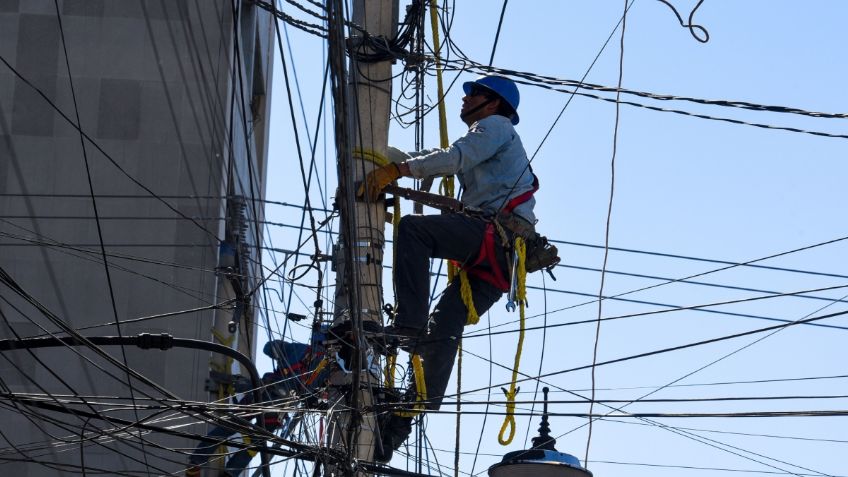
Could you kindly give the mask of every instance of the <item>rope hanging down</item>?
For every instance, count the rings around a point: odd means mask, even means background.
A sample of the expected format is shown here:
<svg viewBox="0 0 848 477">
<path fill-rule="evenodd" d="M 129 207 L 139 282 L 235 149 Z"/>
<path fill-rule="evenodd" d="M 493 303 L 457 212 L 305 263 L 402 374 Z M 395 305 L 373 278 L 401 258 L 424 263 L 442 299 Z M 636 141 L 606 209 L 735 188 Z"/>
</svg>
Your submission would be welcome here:
<svg viewBox="0 0 848 477">
<path fill-rule="evenodd" d="M 526 245 L 524 241 L 521 237 L 516 237 L 515 242 L 515 252 L 518 260 L 517 273 L 517 290 L 516 297 L 519 303 L 519 313 L 520 319 L 519 338 L 516 351 L 509 390 L 503 390 L 506 396 L 506 411 L 505 418 L 500 430 L 498 441 L 500 444 L 505 446 L 510 444 L 514 438 L 516 426 L 514 417 L 515 407 L 515 398 L 520 388 L 517 388 L 517 380 L 521 355 L 522 351 L 525 331 L 526 278 L 526 270 L 525 266 L 526 256 Z M 508 437 L 503 436 L 509 427 Z"/>
<path fill-rule="evenodd" d="M 401 417 L 414 417 L 424 411 L 425 405 L 424 403 L 427 401 L 427 392 L 424 377 L 423 367 L 420 355 L 416 353 L 412 355 L 413 372 L 415 381 L 416 391 L 416 400 L 412 410 L 406 411 L 399 410 L 394 413 Z"/>
<path fill-rule="evenodd" d="M 437 85 L 440 143 L 440 147 L 445 148 L 449 147 L 445 101 L 440 53 L 440 44 L 436 1 L 430 3 L 431 28 L 432 32 Z M 466 325 L 476 325 L 479 321 L 479 316 L 474 305 L 469 281 L 466 272 L 448 260 L 447 277 L 449 283 L 453 281 L 458 273 L 461 286 L 461 297 L 468 311 Z M 455 195 L 454 176 L 444 176 L 440 184 L 439 189 L 440 194 L 451 197 Z M 461 366 L 457 371 L 461 373 Z"/>
</svg>

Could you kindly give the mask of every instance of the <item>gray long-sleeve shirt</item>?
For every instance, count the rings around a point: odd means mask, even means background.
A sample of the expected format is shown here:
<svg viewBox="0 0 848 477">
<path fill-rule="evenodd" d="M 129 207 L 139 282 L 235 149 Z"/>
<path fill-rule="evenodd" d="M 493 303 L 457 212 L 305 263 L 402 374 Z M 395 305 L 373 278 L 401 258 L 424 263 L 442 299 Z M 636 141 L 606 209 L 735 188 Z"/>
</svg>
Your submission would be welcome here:
<svg viewBox="0 0 848 477">
<path fill-rule="evenodd" d="M 478 208 L 491 215 L 501 210 L 511 199 L 533 189 L 533 177 L 526 154 L 520 139 L 509 119 L 499 115 L 492 115 L 473 123 L 466 134 L 446 149 L 433 149 L 412 153 L 413 158 L 407 161 L 412 176 L 419 179 L 432 176 L 456 174 L 463 189 L 461 200 L 465 206 Z M 535 198 L 530 199 L 516 207 L 513 212 L 532 223 L 537 222 L 534 214 Z"/>
</svg>

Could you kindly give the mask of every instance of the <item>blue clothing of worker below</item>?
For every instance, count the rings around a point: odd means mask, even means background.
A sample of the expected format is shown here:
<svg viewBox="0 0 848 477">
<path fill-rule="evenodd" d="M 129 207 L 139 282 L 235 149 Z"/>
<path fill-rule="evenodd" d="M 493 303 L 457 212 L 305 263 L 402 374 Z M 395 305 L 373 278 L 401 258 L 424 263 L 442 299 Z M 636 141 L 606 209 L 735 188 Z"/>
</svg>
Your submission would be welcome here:
<svg viewBox="0 0 848 477">
<path fill-rule="evenodd" d="M 291 407 L 291 401 L 301 395 L 311 393 L 324 382 L 327 372 L 323 371 L 316 376 L 312 376 L 323 357 L 323 334 L 313 341 L 315 346 L 278 340 L 269 341 L 263 348 L 263 353 L 275 360 L 277 367 L 276 371 L 263 374 L 261 394 L 264 402 L 269 406 L 280 405 Z M 213 427 L 206 436 L 221 440 L 217 443 L 201 442 L 189 458 L 189 465 L 198 468 L 208 463 L 209 459 L 217 455 L 216 450 L 219 445 L 241 432 L 236 426 L 220 425 Z M 226 475 L 239 476 L 246 469 L 253 457 L 249 449 L 240 449 L 229 456 L 225 464 Z M 282 427 L 283 437 L 287 434 L 291 426 L 291 419 L 286 413 L 274 412 L 266 412 L 261 415 L 261 423 L 266 431 L 275 432 Z M 245 406 L 254 404 L 254 386 L 250 379 L 243 376 L 236 376 L 232 383 L 235 392 L 244 396 L 240 399 L 234 399 L 236 404 Z"/>
</svg>

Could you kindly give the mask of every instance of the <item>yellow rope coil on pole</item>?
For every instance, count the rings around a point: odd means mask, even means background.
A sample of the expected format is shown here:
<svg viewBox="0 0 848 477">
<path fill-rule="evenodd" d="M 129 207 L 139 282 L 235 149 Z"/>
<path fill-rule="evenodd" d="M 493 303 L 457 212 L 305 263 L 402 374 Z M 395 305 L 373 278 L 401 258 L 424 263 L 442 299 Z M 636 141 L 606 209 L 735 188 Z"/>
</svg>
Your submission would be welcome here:
<svg viewBox="0 0 848 477">
<path fill-rule="evenodd" d="M 516 425 L 514 416 L 515 406 L 515 400 L 518 390 L 516 386 L 525 332 L 526 275 L 525 263 L 526 257 L 526 245 L 524 241 L 520 236 L 515 239 L 515 252 L 518 258 L 517 277 L 517 284 L 516 297 L 519 303 L 520 325 L 519 338 L 515 356 L 511 382 L 508 390 L 504 390 L 506 397 L 506 415 L 498 436 L 498 442 L 502 445 L 509 445 L 514 438 Z M 503 436 L 509 427 L 508 437 Z"/>
<path fill-rule="evenodd" d="M 424 379 L 423 365 L 419 354 L 412 354 L 412 361 L 414 373 L 417 394 L 416 403 L 411 411 L 396 411 L 395 414 L 401 417 L 414 417 L 421 413 L 424 409 L 424 403 L 427 399 L 427 394 L 426 385 Z"/>
<path fill-rule="evenodd" d="M 351 154 L 356 158 L 361 160 L 365 160 L 373 163 L 379 166 L 387 165 L 390 161 L 386 156 L 375 151 L 370 150 L 358 149 L 354 149 Z"/>
</svg>

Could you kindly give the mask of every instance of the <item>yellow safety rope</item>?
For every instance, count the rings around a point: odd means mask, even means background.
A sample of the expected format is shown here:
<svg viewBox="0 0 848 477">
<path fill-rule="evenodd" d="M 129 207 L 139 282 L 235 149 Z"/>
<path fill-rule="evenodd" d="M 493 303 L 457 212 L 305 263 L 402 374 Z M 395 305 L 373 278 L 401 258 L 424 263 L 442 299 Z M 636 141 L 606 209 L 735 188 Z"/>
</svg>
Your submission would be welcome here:
<svg viewBox="0 0 848 477">
<path fill-rule="evenodd" d="M 218 389 L 218 400 L 221 401 L 227 397 L 235 394 L 235 389 L 233 384 L 219 384 Z M 234 358 L 226 357 L 224 366 L 219 365 L 210 361 L 210 367 L 223 374 L 230 374 Z M 235 339 L 235 335 L 226 336 L 214 328 L 211 330 L 215 340 L 227 346 L 231 346 Z M 220 453 L 225 454 L 229 451 L 223 443 L 218 449 Z M 251 443 L 250 437 L 246 434 L 243 434 L 243 440 L 245 444 L 250 445 Z M 248 453 L 252 458 L 256 455 L 257 451 L 249 448 Z"/>
<path fill-rule="evenodd" d="M 479 316 L 473 303 L 473 299 L 471 287 L 467 277 L 467 272 L 464 270 L 460 270 L 460 274 L 461 295 L 464 303 L 467 309 L 467 316 L 466 325 L 476 325 L 479 321 Z"/>
<path fill-rule="evenodd" d="M 231 371 L 233 360 L 231 357 L 225 357 L 225 364 L 222 366 L 210 361 L 210 368 L 223 374 L 229 374 Z M 235 335 L 226 336 L 214 328 L 212 329 L 213 337 L 221 344 L 223 344 L 229 347 L 234 343 Z M 232 384 L 227 385 L 219 384 L 218 393 L 218 399 L 222 400 L 226 397 L 235 394 L 235 390 Z"/>
<path fill-rule="evenodd" d="M 322 359 L 306 380 L 304 384 L 307 386 L 311 385 L 320 373 L 321 373 L 328 363 L 328 358 L 324 357 L 326 358 Z"/>
<path fill-rule="evenodd" d="M 506 407 L 506 414 L 504 422 L 501 427 L 498 438 L 498 442 L 502 445 L 507 445 L 511 443 L 514 437 L 516 425 L 514 417 L 515 405 L 515 400 L 518 390 L 516 386 L 525 331 L 526 274 L 525 264 L 526 254 L 526 245 L 524 241 L 520 236 L 515 239 L 515 252 L 518 258 L 517 275 L 517 283 L 516 298 L 519 302 L 520 324 L 519 338 L 513 366 L 511 383 L 508 391 L 504 390 L 507 402 Z M 504 438 L 504 434 L 509 427 L 509 433 L 507 438 Z"/>
<path fill-rule="evenodd" d="M 245 445 L 250 445 L 252 444 L 252 440 L 248 434 L 242 434 L 242 439 Z M 258 452 L 257 449 L 253 448 L 248 448 L 247 450 L 248 454 L 251 458 L 256 456 Z"/>
<path fill-rule="evenodd" d="M 415 405 L 411 411 L 396 411 L 395 414 L 401 417 L 413 417 L 421 413 L 424 409 L 424 403 L 427 399 L 427 391 L 423 371 L 423 367 L 420 356 L 417 354 L 413 354 L 412 359 L 417 395 Z"/>
<path fill-rule="evenodd" d="M 394 377 L 396 365 L 397 354 L 392 354 L 387 356 L 387 360 L 385 370 L 384 369 L 386 387 L 390 389 L 394 389 Z"/>
<path fill-rule="evenodd" d="M 369 150 L 359 149 L 355 149 L 351 152 L 353 156 L 359 159 L 369 161 L 379 166 L 384 166 L 390 162 L 386 156 L 375 151 Z"/>
<path fill-rule="evenodd" d="M 449 145 L 446 112 L 440 55 L 440 47 L 437 2 L 430 2 L 430 16 L 433 41 L 437 84 L 440 142 L 440 147 L 446 149 Z M 452 282 L 455 278 L 458 271 L 461 282 L 461 295 L 468 312 L 466 324 L 474 325 L 480 321 L 473 302 L 470 286 L 466 273 L 460 270 L 449 261 L 447 273 L 448 282 Z M 447 176 L 442 179 L 438 191 L 443 195 L 453 197 L 455 193 L 453 176 Z"/>
</svg>

